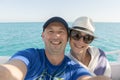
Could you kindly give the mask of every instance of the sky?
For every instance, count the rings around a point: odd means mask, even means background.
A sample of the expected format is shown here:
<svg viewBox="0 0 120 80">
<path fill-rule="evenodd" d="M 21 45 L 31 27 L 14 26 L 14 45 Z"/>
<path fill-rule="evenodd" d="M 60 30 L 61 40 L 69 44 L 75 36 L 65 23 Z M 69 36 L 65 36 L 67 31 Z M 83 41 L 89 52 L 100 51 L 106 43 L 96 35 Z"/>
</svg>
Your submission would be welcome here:
<svg viewBox="0 0 120 80">
<path fill-rule="evenodd" d="M 45 21 L 49 18 L 55 16 L 59 16 L 64 18 L 65 20 L 73 22 L 71 21 L 73 21 L 77 18 L 82 16 L 86 16 L 90 17 L 96 22 L 120 22 L 120 0 L 0 0 L 0 22 L 34 22 Z"/>
</svg>

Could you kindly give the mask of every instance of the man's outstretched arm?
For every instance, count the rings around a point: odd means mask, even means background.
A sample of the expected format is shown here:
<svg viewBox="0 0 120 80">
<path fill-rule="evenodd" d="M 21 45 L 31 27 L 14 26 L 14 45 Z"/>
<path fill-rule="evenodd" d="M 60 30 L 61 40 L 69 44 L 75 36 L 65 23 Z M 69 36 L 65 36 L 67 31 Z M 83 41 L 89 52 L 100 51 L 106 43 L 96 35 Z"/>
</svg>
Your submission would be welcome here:
<svg viewBox="0 0 120 80">
<path fill-rule="evenodd" d="M 24 80 L 24 78 L 26 74 L 27 70 L 26 66 L 22 61 L 14 59 L 15 60 L 12 60 L 4 64 L 1 64 L 0 67 L 0 80 Z"/>
</svg>

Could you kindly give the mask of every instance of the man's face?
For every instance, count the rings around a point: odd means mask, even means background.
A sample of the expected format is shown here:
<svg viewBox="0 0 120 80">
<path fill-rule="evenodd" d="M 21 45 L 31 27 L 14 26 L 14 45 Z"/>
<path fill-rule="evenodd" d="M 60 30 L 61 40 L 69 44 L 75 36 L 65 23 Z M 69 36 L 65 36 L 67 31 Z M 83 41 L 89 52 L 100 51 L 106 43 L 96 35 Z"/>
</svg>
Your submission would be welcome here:
<svg viewBox="0 0 120 80">
<path fill-rule="evenodd" d="M 64 54 L 64 51 L 66 46 L 68 35 L 67 36 L 67 31 L 63 24 L 58 22 L 54 22 L 50 24 L 49 24 L 43 33 L 42 32 L 42 37 L 44 41 L 45 45 L 46 51 L 51 54 Z"/>
</svg>

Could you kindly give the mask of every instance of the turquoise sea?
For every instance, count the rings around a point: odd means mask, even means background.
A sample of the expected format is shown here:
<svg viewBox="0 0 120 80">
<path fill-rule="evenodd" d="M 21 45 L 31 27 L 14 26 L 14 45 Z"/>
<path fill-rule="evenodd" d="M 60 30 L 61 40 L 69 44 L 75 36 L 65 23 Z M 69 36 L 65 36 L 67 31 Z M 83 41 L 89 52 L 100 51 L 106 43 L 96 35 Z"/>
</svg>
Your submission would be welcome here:
<svg viewBox="0 0 120 80">
<path fill-rule="evenodd" d="M 43 48 L 44 46 L 41 36 L 42 30 L 43 22 L 14 22 L 10 23 L 0 23 L 0 56 L 10 56 L 14 54 L 16 52 L 20 50 L 33 47 L 36 48 Z M 96 29 L 95 34 L 97 37 L 98 38 L 94 40 L 91 44 L 92 45 L 100 48 L 106 52 L 115 51 L 120 50 L 120 23 L 101 22 L 95 22 Z M 120 56 L 120 54 L 116 53 L 117 54 L 107 54 L 107 57 L 109 61 L 117 61 Z M 66 49 L 66 53 L 68 53 L 70 48 L 68 42 Z M 69 26 L 71 26 L 71 23 L 69 23 Z"/>
</svg>

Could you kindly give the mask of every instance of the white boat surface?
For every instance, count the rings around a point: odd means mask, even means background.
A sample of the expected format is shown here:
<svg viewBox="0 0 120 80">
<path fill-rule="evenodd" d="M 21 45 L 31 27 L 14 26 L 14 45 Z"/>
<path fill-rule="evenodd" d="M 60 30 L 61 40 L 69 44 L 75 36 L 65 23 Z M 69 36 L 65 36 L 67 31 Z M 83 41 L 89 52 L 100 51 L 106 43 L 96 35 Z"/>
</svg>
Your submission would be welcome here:
<svg viewBox="0 0 120 80">
<path fill-rule="evenodd" d="M 106 52 L 106 54 L 118 54 L 119 58 L 118 57 L 117 62 L 110 62 L 112 73 L 112 80 L 120 80 L 120 50 L 116 50 L 118 51 L 114 51 Z"/>
<path fill-rule="evenodd" d="M 120 57 L 119 57 L 118 61 L 119 60 L 118 62 L 110 62 L 112 73 L 112 80 L 120 80 Z M 3 63 L 4 63 L 11 57 L 9 56 L 0 56 L 0 64 Z M 119 55 L 120 56 L 120 50 L 116 51 L 106 52 L 106 54 L 111 54 L 118 53 Z"/>
</svg>

